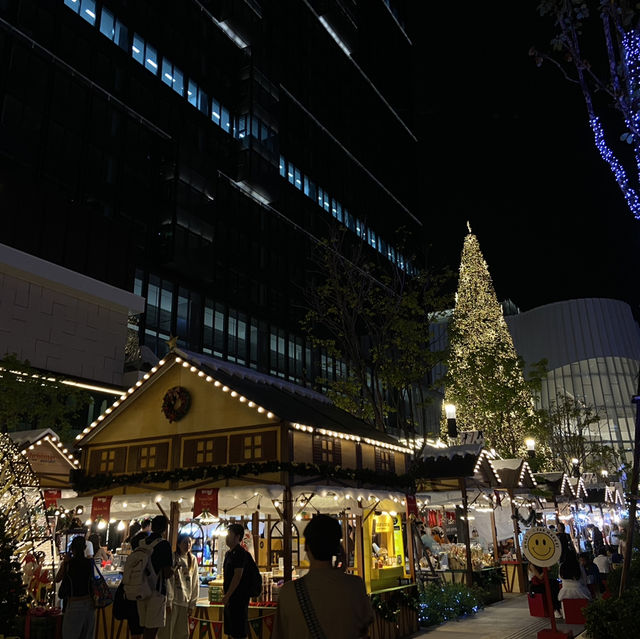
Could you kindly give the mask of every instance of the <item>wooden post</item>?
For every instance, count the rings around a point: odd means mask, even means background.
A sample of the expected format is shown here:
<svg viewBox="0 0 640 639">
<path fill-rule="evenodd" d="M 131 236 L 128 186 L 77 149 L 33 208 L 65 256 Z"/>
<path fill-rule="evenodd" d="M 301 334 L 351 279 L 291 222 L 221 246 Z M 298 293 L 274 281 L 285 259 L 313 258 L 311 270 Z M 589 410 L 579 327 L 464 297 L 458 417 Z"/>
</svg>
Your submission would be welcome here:
<svg viewBox="0 0 640 639">
<path fill-rule="evenodd" d="M 463 477 L 459 482 L 462 495 L 464 518 L 465 518 L 466 534 L 465 544 L 466 550 L 466 577 L 468 586 L 472 588 L 473 582 L 473 574 L 470 543 L 470 535 L 468 513 L 468 499 L 465 480 Z"/>
<path fill-rule="evenodd" d="M 364 580 L 365 580 L 366 569 L 365 564 L 363 542 L 363 536 L 362 515 L 356 515 L 355 520 L 356 527 L 355 528 L 355 560 L 359 576 Z"/>
<path fill-rule="evenodd" d="M 415 565 L 416 561 L 413 531 L 414 526 L 413 515 L 406 514 L 406 527 L 407 549 L 407 555 L 408 555 L 410 564 L 409 569 L 410 578 L 412 583 L 416 583 L 416 574 Z M 401 523 L 402 521 L 402 516 L 398 513 Z"/>
<path fill-rule="evenodd" d="M 271 534 L 272 522 L 270 514 L 268 514 L 267 517 L 265 537 L 266 537 L 267 563 L 267 571 L 271 571 L 272 567 L 272 561 L 271 557 L 272 549 L 271 538 Z"/>
<path fill-rule="evenodd" d="M 511 504 L 512 518 L 514 534 L 514 545 L 516 552 L 517 570 L 519 585 L 519 592 L 524 593 L 525 591 L 525 578 L 522 560 L 522 556 L 519 539 L 518 523 L 517 518 L 517 513 L 514 501 L 513 492 L 510 488 L 507 492 L 510 499 Z"/>
<path fill-rule="evenodd" d="M 494 558 L 496 562 L 500 561 L 497 536 L 496 528 L 495 515 L 494 509 L 492 507 L 491 515 L 492 537 L 493 541 L 494 553 Z"/>
<path fill-rule="evenodd" d="M 257 511 L 252 514 L 252 532 L 254 552 L 256 562 L 259 566 L 259 543 L 260 539 L 259 528 L 259 512 Z"/>
<path fill-rule="evenodd" d="M 558 528 L 560 522 L 559 515 L 559 508 L 557 498 L 558 497 L 554 495 L 554 504 L 555 514 L 556 528 Z"/>
<path fill-rule="evenodd" d="M 293 523 L 292 510 L 293 507 L 291 489 L 289 485 L 285 485 L 283 493 L 283 515 L 282 519 L 283 525 L 283 548 L 284 570 L 283 578 L 285 582 L 290 581 L 292 577 L 292 527 Z"/>
<path fill-rule="evenodd" d="M 176 549 L 180 519 L 180 504 L 176 501 L 170 502 L 169 521 L 169 540 L 172 550 Z"/>
<path fill-rule="evenodd" d="M 341 514 L 341 518 L 343 539 L 344 565 L 343 567 L 345 571 L 348 570 L 349 566 L 350 549 L 349 542 L 349 528 L 347 515 L 344 509 Z"/>
</svg>

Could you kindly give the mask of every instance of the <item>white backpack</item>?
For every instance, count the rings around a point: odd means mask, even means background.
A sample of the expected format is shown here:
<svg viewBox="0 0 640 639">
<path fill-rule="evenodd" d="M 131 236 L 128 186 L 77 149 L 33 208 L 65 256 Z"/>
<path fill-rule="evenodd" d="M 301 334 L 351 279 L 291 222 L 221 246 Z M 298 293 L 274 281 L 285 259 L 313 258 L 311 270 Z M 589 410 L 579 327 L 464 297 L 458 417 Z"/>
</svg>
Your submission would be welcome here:
<svg viewBox="0 0 640 639">
<path fill-rule="evenodd" d="M 159 538 L 148 544 L 143 539 L 136 548 L 128 557 L 124 567 L 122 582 L 126 599 L 132 601 L 144 599 L 148 598 L 157 589 L 159 577 L 156 573 L 151 560 L 151 556 L 156 545 L 163 539 Z"/>
</svg>

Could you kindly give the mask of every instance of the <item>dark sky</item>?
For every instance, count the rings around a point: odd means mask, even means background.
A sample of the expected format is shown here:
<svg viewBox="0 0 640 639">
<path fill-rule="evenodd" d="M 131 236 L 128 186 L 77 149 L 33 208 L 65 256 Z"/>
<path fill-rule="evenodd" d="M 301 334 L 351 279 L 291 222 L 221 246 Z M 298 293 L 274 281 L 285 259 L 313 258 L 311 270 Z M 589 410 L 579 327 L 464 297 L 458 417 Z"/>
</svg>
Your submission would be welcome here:
<svg viewBox="0 0 640 639">
<path fill-rule="evenodd" d="M 429 131 L 424 170 L 428 189 L 423 195 L 427 221 L 433 214 L 437 231 L 431 239 L 431 260 L 457 267 L 468 218 L 480 242 L 500 298 L 511 298 L 523 311 L 555 301 L 585 297 L 609 297 L 628 301 L 640 318 L 640 221 L 634 221 L 608 168 L 594 147 L 579 87 L 567 83 L 551 66 L 537 68 L 528 54 L 531 44 L 547 44 L 549 24 L 537 15 L 535 1 L 489 3 L 455 2 L 465 12 L 452 13 L 454 3 L 431 3 L 425 22 L 424 54 L 429 72 L 423 85 L 426 97 L 423 136 Z M 616 127 L 613 140 L 623 131 Z"/>
</svg>

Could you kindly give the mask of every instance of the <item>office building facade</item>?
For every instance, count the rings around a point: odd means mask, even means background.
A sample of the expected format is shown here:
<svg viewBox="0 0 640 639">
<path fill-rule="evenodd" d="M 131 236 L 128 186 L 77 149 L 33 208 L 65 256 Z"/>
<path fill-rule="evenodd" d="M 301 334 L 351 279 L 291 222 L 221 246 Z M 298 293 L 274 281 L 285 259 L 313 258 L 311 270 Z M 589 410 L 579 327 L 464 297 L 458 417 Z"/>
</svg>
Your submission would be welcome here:
<svg viewBox="0 0 640 639">
<path fill-rule="evenodd" d="M 147 308 L 134 325 L 141 343 L 161 357 L 169 337 L 176 334 L 179 346 L 310 386 L 320 376 L 337 376 L 343 367 L 309 345 L 299 326 L 313 265 L 314 247 L 339 229 L 352 241 L 363 243 L 369 255 L 409 274 L 421 265 L 422 223 L 416 214 L 414 160 L 418 143 L 413 128 L 412 80 L 413 50 L 409 2 L 338 0 L 136 0 L 6 0 L 0 4 L 0 204 L 4 213 L 0 242 L 145 298 Z M 404 244 L 398 230 L 412 238 Z"/>
</svg>

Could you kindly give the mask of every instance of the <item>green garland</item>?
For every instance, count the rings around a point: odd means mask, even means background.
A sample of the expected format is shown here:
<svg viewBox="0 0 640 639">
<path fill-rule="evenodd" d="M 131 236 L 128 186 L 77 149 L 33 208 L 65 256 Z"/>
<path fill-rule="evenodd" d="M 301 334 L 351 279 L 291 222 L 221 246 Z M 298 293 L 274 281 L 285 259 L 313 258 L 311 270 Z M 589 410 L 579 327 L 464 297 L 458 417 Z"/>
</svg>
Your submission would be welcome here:
<svg viewBox="0 0 640 639">
<path fill-rule="evenodd" d="M 393 592 L 386 598 L 380 594 L 376 594 L 372 595 L 371 600 L 372 606 L 375 612 L 384 620 L 391 623 L 396 623 L 399 614 L 402 608 L 407 608 L 413 611 L 419 611 L 421 607 L 421 602 L 416 587 Z"/>
<path fill-rule="evenodd" d="M 295 475 L 316 476 L 326 479 L 355 481 L 367 485 L 410 493 L 414 492 L 414 483 L 409 475 L 399 475 L 389 472 L 378 472 L 368 469 L 353 470 L 327 464 L 318 464 L 270 461 L 268 462 L 186 468 L 180 468 L 173 470 L 130 473 L 115 475 L 111 474 L 85 475 L 83 470 L 72 471 L 72 486 L 78 493 L 100 490 L 111 487 L 150 484 L 162 484 L 166 482 L 190 482 L 206 480 L 214 481 L 279 472 L 289 472 Z"/>
</svg>

